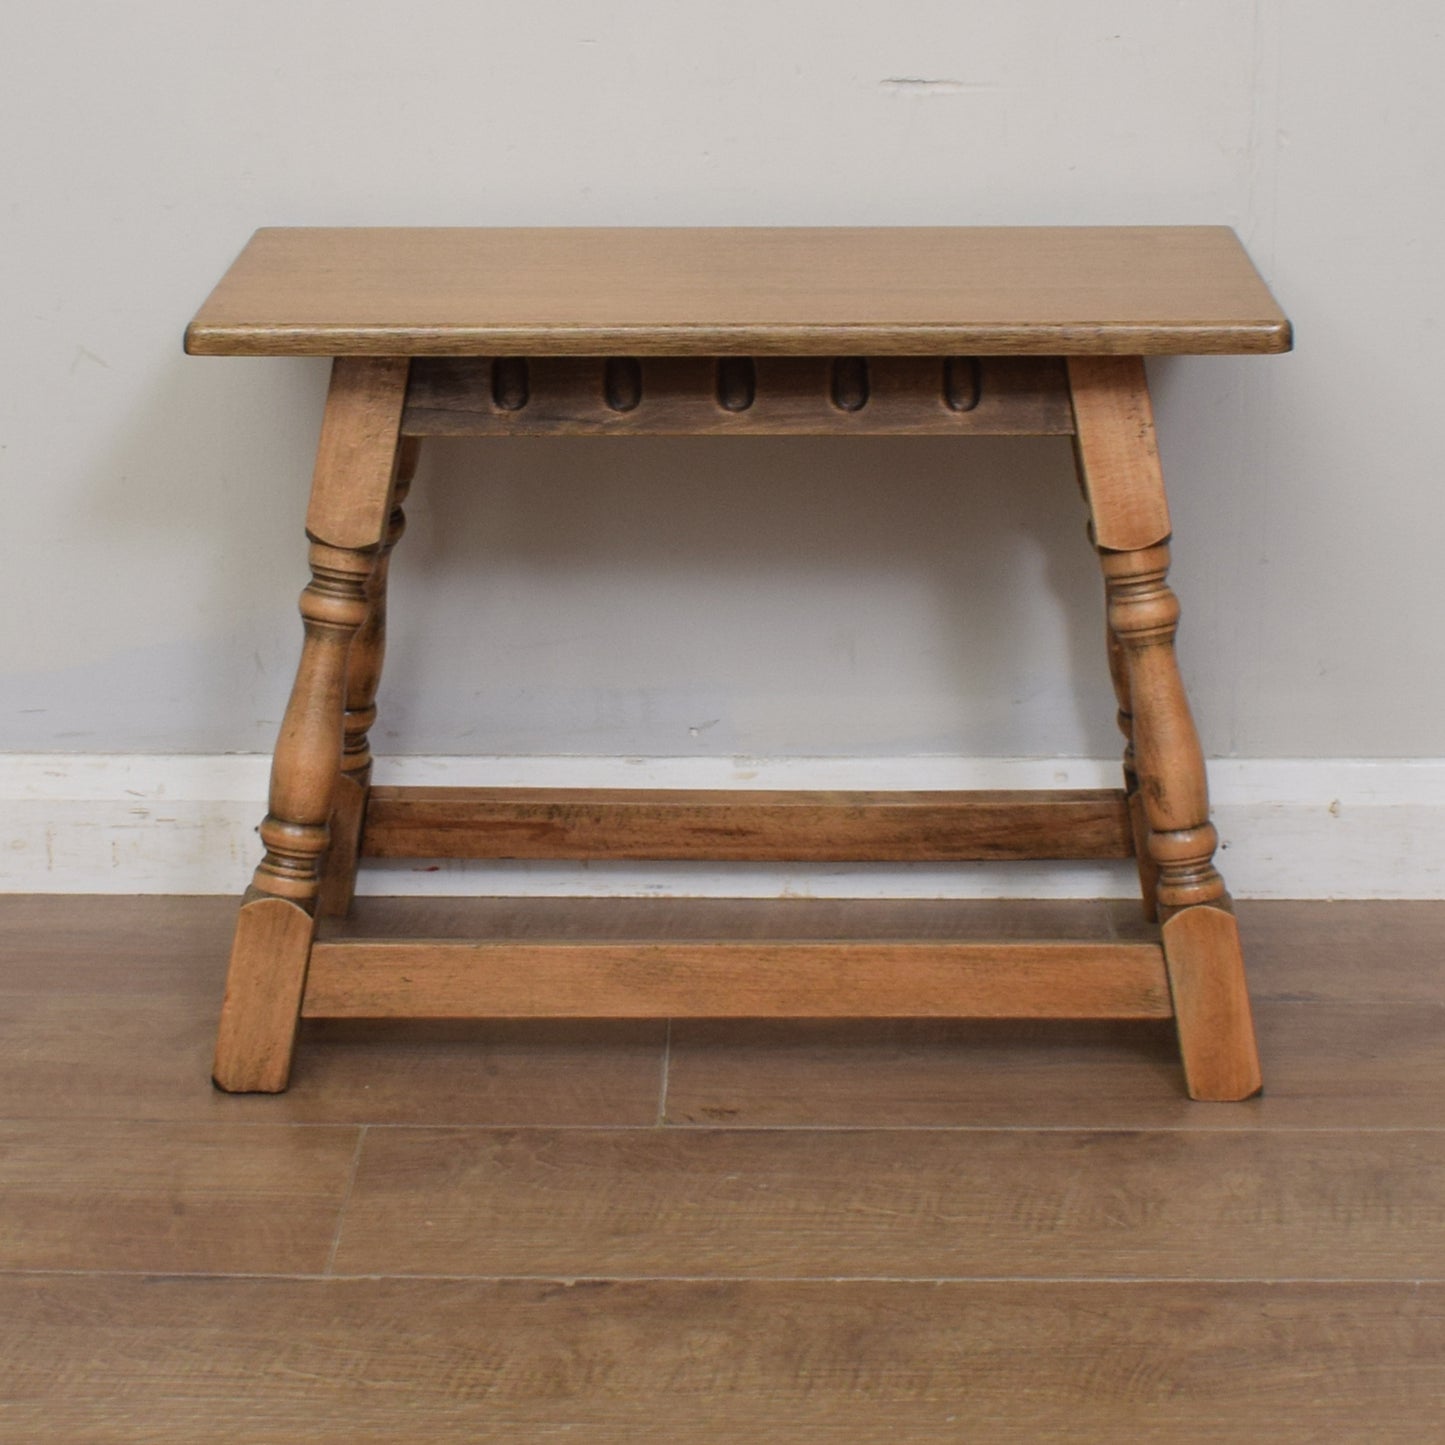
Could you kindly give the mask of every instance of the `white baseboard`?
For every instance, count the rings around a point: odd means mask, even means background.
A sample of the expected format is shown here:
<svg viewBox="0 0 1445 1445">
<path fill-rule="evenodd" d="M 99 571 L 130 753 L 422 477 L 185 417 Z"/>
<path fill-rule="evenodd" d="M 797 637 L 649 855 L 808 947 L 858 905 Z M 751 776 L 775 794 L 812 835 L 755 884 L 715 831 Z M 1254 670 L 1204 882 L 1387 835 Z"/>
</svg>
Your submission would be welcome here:
<svg viewBox="0 0 1445 1445">
<path fill-rule="evenodd" d="M 255 830 L 263 809 L 269 760 L 256 756 L 0 754 L 0 893 L 240 893 L 261 853 Z M 1445 760 L 1218 760 L 1209 766 L 1223 870 L 1234 895 L 1243 898 L 1434 898 L 1445 896 Z M 1130 896 L 1136 888 L 1132 864 L 845 865 L 468 863 L 419 864 L 409 861 L 367 864 L 360 889 L 365 893 L 649 896 L 998 897 Z M 1117 761 L 1081 759 L 828 758 L 412 757 L 378 760 L 377 782 L 439 785 L 919 789 L 1116 786 Z"/>
</svg>

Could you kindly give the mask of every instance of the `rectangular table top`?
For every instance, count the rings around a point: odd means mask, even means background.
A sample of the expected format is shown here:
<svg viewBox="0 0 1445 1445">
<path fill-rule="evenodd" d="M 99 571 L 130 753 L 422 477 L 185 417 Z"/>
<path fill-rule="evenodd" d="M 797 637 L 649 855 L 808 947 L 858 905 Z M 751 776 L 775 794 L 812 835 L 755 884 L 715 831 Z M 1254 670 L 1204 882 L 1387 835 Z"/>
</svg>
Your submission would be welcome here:
<svg viewBox="0 0 1445 1445">
<path fill-rule="evenodd" d="M 1290 327 L 1231 229 L 1192 227 L 606 228 L 268 228 L 257 231 L 186 330 L 186 350 L 209 355 L 1021 355 L 1262 353 L 1289 350 Z"/>
</svg>

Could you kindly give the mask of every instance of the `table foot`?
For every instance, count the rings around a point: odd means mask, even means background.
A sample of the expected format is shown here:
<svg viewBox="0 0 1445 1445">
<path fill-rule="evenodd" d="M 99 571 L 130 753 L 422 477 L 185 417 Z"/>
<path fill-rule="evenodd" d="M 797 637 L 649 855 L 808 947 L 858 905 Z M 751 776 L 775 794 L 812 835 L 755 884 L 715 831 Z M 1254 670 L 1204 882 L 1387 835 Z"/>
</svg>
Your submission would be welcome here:
<svg viewBox="0 0 1445 1445">
<path fill-rule="evenodd" d="M 280 1092 L 287 1087 L 314 926 L 312 914 L 300 904 L 251 890 L 242 905 L 234 937 L 213 1071 L 213 1083 L 226 1092 Z"/>
<path fill-rule="evenodd" d="M 1261 1091 L 1262 1080 L 1237 924 L 1233 914 L 1215 906 L 1197 906 L 1177 912 L 1162 926 L 1162 941 L 1188 1090 L 1192 1099 L 1223 1102 L 1243 1100 Z"/>
</svg>

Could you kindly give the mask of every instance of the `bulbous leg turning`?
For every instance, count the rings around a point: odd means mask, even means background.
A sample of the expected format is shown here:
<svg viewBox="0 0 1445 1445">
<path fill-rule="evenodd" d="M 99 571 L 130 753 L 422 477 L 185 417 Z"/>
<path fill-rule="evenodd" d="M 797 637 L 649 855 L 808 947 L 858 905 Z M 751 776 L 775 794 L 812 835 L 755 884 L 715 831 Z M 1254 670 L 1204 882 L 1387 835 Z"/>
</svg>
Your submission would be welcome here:
<svg viewBox="0 0 1445 1445">
<path fill-rule="evenodd" d="M 1261 1080 L 1238 931 L 1223 880 L 1213 863 L 1218 834 L 1210 822 L 1205 766 L 1173 648 L 1180 607 L 1167 583 L 1168 547 L 1162 544 L 1131 553 L 1101 552 L 1108 593 L 1110 629 L 1118 640 L 1132 713 L 1133 756 L 1145 851 L 1151 872 L 1189 1092 L 1197 1099 L 1236 1100 L 1258 1092 Z"/>
<path fill-rule="evenodd" d="M 377 716 L 376 700 L 385 658 L 387 590 L 390 556 L 405 529 L 404 503 L 416 471 L 420 447 L 419 439 L 405 438 L 400 445 L 387 531 L 367 583 L 368 614 L 351 643 L 348 659 L 344 741 L 318 901 L 318 916 L 342 917 L 351 909 L 373 764 L 369 735 Z"/>
<path fill-rule="evenodd" d="M 334 363 L 307 520 L 312 578 L 300 597 L 305 640 L 274 755 L 267 815 L 260 828 L 265 853 L 242 903 L 231 954 L 213 1075 L 216 1086 L 229 1091 L 276 1092 L 286 1088 L 303 992 L 342 756 L 348 661 L 353 640 L 371 613 L 373 582 L 390 512 L 407 363 L 395 360 L 341 359 Z"/>
<path fill-rule="evenodd" d="M 1218 835 L 1210 822 L 1205 765 L 1174 651 L 1180 606 L 1168 584 L 1169 522 L 1143 365 L 1139 358 L 1070 358 L 1078 460 L 1106 584 L 1111 667 L 1126 746 L 1125 768 L 1146 907 L 1157 910 L 1189 1093 L 1196 1099 L 1239 1100 L 1259 1091 L 1261 1078 L 1238 930 L 1223 879 L 1213 864 Z"/>
</svg>

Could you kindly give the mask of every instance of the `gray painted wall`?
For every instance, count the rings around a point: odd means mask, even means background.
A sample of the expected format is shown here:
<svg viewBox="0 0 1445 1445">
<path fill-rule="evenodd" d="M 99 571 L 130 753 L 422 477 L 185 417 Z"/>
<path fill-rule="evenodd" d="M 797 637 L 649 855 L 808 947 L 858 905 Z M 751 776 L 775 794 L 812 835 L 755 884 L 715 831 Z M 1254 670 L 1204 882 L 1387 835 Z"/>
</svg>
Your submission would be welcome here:
<svg viewBox="0 0 1445 1445">
<path fill-rule="evenodd" d="M 3 650 L 0 660 L 0 751 L 268 751 L 300 636 L 292 603 L 305 578 L 300 522 L 326 372 L 323 361 L 185 359 L 184 322 L 257 224 L 1232 223 L 1297 324 L 1299 351 L 1288 358 L 1171 360 L 1152 367 L 1178 536 L 1174 577 L 1186 607 L 1182 654 L 1209 752 L 1237 756 L 1439 756 L 1441 745 L 1443 495 L 1434 451 L 1445 240 L 1442 24 L 1438 4 L 1409 0 L 1366 22 L 1360 6 L 1263 0 L 858 4 L 531 3 L 78 0 L 61 7 L 11 7 L 0 46 L 5 344 L 0 356 Z M 1107 755 L 1115 749 L 1096 574 L 1062 443 L 664 441 L 439 443 L 426 458 L 396 568 L 394 645 L 378 742 L 384 752 Z"/>
</svg>

